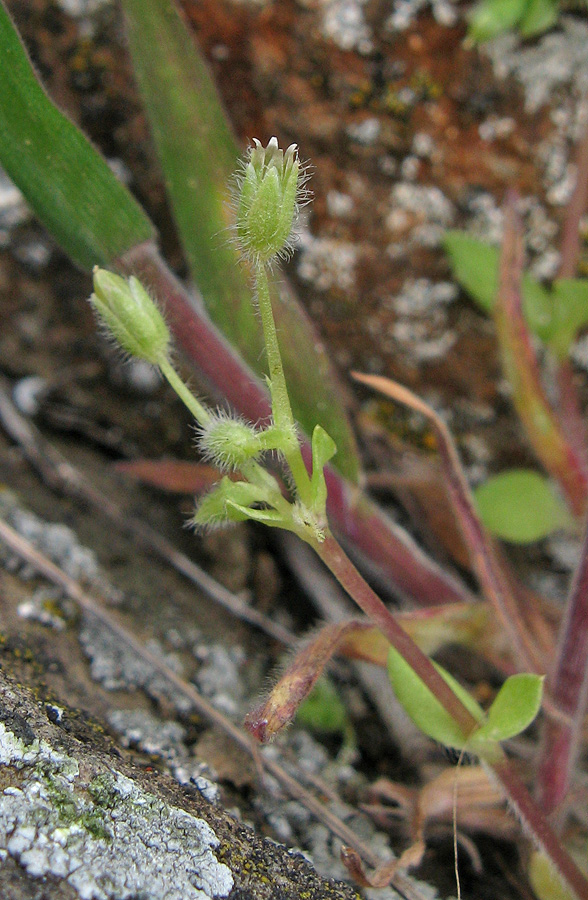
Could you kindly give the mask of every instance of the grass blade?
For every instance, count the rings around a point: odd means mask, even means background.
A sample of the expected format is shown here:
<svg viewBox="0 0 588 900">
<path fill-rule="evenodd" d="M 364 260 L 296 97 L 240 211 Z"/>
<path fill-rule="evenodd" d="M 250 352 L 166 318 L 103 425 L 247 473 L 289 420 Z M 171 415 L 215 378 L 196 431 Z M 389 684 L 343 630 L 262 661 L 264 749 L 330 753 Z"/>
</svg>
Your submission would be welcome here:
<svg viewBox="0 0 588 900">
<path fill-rule="evenodd" d="M 154 229 L 143 210 L 112 172 L 105 161 L 73 123 L 51 102 L 38 81 L 19 36 L 4 6 L 0 5 L 0 163 L 25 196 L 32 209 L 61 246 L 78 265 L 89 270 L 96 264 L 104 265 L 134 245 L 153 238 Z"/>
</svg>

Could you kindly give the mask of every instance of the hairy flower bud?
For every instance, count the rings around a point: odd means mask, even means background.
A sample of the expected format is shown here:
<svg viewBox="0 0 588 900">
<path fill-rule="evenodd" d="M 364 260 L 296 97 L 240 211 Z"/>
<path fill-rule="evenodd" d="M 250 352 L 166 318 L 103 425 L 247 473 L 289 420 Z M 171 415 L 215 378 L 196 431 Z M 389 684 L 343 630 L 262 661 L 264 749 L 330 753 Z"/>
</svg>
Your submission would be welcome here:
<svg viewBox="0 0 588 900">
<path fill-rule="evenodd" d="M 304 186 L 307 176 L 298 157 L 297 144 L 292 144 L 283 152 L 278 146 L 277 138 L 273 137 L 265 148 L 255 138 L 239 180 L 236 229 L 238 240 L 245 255 L 255 260 L 265 263 L 278 256 L 287 256 L 291 249 L 290 238 L 297 219 L 300 204 L 306 197 Z"/>
<path fill-rule="evenodd" d="M 221 412 L 213 415 L 210 420 L 200 433 L 198 439 L 198 446 L 203 455 L 221 469 L 240 469 L 246 461 L 258 457 L 264 448 L 260 443 L 260 437 L 254 426 L 239 418 L 233 418 Z"/>
<path fill-rule="evenodd" d="M 133 356 L 157 365 L 168 356 L 170 337 L 165 320 L 156 305 L 138 279 L 132 275 L 128 280 L 106 270 L 95 267 L 93 278 L 94 291 L 89 300 L 108 331 L 126 352 Z"/>
</svg>

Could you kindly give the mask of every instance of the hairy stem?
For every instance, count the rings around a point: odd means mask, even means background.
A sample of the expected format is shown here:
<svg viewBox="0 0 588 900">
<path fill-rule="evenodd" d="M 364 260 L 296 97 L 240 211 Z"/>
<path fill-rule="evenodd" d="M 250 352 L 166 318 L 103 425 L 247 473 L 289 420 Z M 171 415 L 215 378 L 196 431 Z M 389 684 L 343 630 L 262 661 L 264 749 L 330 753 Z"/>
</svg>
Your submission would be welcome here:
<svg viewBox="0 0 588 900">
<path fill-rule="evenodd" d="M 301 502 L 310 506 L 310 480 L 302 457 L 283 369 L 282 361 L 272 308 L 266 265 L 259 260 L 255 265 L 255 276 L 258 302 L 269 369 L 269 385 L 272 402 L 272 409 L 274 421 L 277 427 L 282 429 L 291 436 L 283 452 L 293 477 Z"/>
<path fill-rule="evenodd" d="M 250 421 L 266 420 L 271 412 L 268 396 L 262 384 L 251 372 L 207 317 L 200 298 L 188 293 L 161 258 L 153 242 L 146 242 L 133 248 L 117 260 L 116 267 L 127 274 L 134 274 L 151 288 L 154 295 L 164 300 L 166 319 L 173 332 L 179 349 L 183 351 L 214 400 L 227 403 Z M 411 536 L 382 511 L 365 493 L 347 481 L 334 468 L 328 467 L 325 471 L 328 488 L 328 510 L 333 526 L 360 555 L 383 586 L 404 598 L 411 597 L 421 606 L 440 605 L 451 602 L 472 602 L 474 597 L 464 584 L 424 553 Z M 310 462 L 310 447 L 305 443 L 303 451 Z"/>
<path fill-rule="evenodd" d="M 428 658 L 418 647 L 396 621 L 381 600 L 367 584 L 337 543 L 330 532 L 323 543 L 315 545 L 314 549 L 356 603 L 378 626 L 390 642 L 459 725 L 465 735 L 469 734 L 479 725 L 437 671 Z M 532 798 L 499 745 L 494 745 L 481 755 L 482 760 L 499 783 L 535 844 L 542 848 L 579 900 L 588 897 L 588 881 L 564 848 L 547 821 L 540 807 Z M 588 587 L 588 565 L 587 561 L 584 586 Z M 588 590 L 584 590 L 584 597 L 588 597 Z M 584 634 L 588 634 L 588 629 L 584 628 Z"/>
<path fill-rule="evenodd" d="M 162 373 L 172 388 L 195 418 L 198 424 L 202 427 L 208 424 L 211 419 L 211 414 L 197 399 L 187 387 L 177 373 L 167 358 L 165 358 L 159 363 L 159 367 Z"/>
<path fill-rule="evenodd" d="M 378 627 L 460 727 L 464 735 L 468 736 L 479 724 L 442 677 L 429 659 L 396 620 L 379 597 L 371 588 L 347 556 L 331 533 L 327 532 L 325 539 L 322 543 L 313 544 L 314 549 L 357 605 Z"/>
<path fill-rule="evenodd" d="M 588 525 L 584 537 L 581 561 L 572 584 L 560 630 L 559 645 L 550 681 L 552 706 L 558 713 L 557 717 L 546 710 L 547 716 L 543 736 L 538 774 L 538 790 L 540 801 L 548 813 L 553 812 L 566 796 L 580 744 L 581 733 L 588 700 Z"/>
</svg>

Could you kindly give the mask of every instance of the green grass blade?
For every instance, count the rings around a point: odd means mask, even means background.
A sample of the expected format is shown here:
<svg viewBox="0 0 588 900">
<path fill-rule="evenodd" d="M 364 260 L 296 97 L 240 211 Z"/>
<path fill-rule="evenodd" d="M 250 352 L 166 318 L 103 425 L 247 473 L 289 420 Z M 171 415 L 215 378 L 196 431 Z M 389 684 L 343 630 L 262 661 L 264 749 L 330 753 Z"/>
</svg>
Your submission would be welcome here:
<svg viewBox="0 0 588 900">
<path fill-rule="evenodd" d="M 194 281 L 198 285 L 211 318 L 257 373 L 266 373 L 260 325 L 256 319 L 251 288 L 230 238 L 228 185 L 237 165 L 239 150 L 210 75 L 173 0 L 122 0 L 134 69 L 160 159 L 178 230 Z M 328 431 L 339 448 L 334 462 L 349 479 L 358 480 L 359 464 L 354 438 L 347 420 L 333 369 L 307 318 L 290 295 L 285 302 L 273 302 L 278 333 L 287 336 L 281 346 L 294 414 L 309 436 L 318 422 Z M 273 297 L 285 297 L 279 273 L 272 288 Z"/>
<path fill-rule="evenodd" d="M 54 106 L 39 83 L 20 39 L 4 6 L 0 2 L 0 163 L 14 183 L 20 188 L 32 209 L 61 246 L 79 266 L 90 270 L 94 264 L 105 265 L 131 247 L 153 237 L 153 227 L 139 205 L 112 172 L 105 161 L 73 123 Z"/>
</svg>

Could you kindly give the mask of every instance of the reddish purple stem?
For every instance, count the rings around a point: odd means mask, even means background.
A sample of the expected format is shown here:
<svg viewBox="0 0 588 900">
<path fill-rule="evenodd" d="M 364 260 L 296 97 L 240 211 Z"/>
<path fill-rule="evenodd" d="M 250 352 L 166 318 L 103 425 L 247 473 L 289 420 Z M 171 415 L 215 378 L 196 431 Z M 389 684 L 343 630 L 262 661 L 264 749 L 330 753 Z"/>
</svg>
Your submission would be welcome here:
<svg viewBox="0 0 588 900">
<path fill-rule="evenodd" d="M 588 491 L 588 470 L 584 448 L 580 453 L 570 440 L 562 424 L 559 409 L 554 409 L 545 393 L 542 382 L 540 368 L 522 308 L 523 240 L 522 224 L 517 209 L 517 195 L 510 191 L 506 198 L 504 235 L 501 253 L 499 289 L 494 311 L 504 370 L 513 390 L 513 402 L 535 452 L 547 470 L 559 483 L 576 515 L 583 515 Z"/>
<path fill-rule="evenodd" d="M 567 794 L 579 748 L 584 718 L 588 702 L 588 525 L 584 537 L 581 560 L 575 575 L 566 606 L 565 614 L 560 630 L 557 654 L 550 681 L 552 705 L 560 715 L 547 717 L 543 737 L 538 777 L 538 789 L 541 803 L 549 813 L 555 810 Z"/>
<path fill-rule="evenodd" d="M 588 128 L 579 146 L 576 161 L 576 181 L 573 193 L 567 206 L 562 235 L 558 279 L 564 279 L 575 277 L 580 251 L 580 221 L 585 212 L 588 200 Z M 569 359 L 558 363 L 556 375 L 559 393 L 560 407 L 560 418 L 572 444 L 580 452 L 586 453 L 586 433 L 585 420 L 576 388 L 573 381 L 573 370 Z"/>
<path fill-rule="evenodd" d="M 319 555 L 358 605 L 381 630 L 395 648 L 458 724 L 465 735 L 469 734 L 477 725 L 476 721 L 440 675 L 430 661 L 397 622 L 382 602 L 367 585 L 360 574 L 341 550 L 332 536 L 328 536 L 324 543 L 315 548 Z M 501 785 L 506 796 L 517 812 L 526 830 L 546 852 L 554 865 L 579 898 L 588 898 L 588 881 L 563 846 L 547 820 L 540 806 L 535 802 L 500 748 L 496 747 L 494 751 L 489 749 L 484 759 Z M 584 594 L 588 598 L 588 563 L 583 580 Z M 587 635 L 588 609 L 582 622 Z"/>
<path fill-rule="evenodd" d="M 574 277 L 580 252 L 580 221 L 585 212 L 588 200 L 588 128 L 579 146 L 576 161 L 576 181 L 573 193 L 567 206 L 563 229 L 558 277 L 562 279 Z"/>
</svg>

